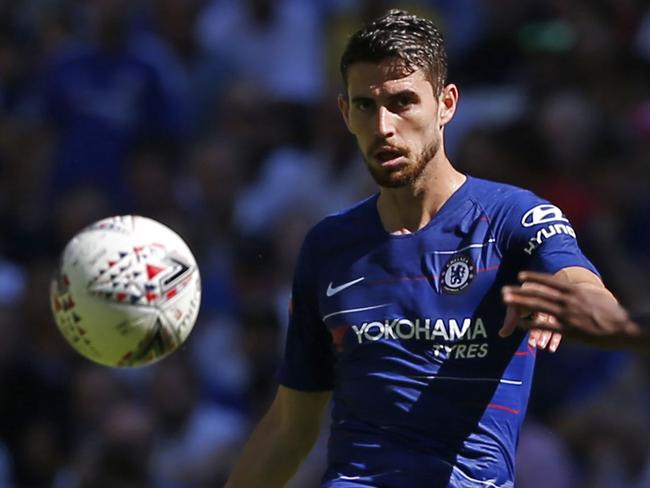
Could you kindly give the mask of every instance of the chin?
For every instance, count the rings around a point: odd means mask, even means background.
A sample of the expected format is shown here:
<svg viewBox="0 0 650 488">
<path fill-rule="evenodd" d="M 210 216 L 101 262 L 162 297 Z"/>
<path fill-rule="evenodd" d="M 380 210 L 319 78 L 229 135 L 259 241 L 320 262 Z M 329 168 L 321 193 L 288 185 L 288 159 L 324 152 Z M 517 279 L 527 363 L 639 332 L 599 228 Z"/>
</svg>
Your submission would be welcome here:
<svg viewBox="0 0 650 488">
<path fill-rule="evenodd" d="M 387 170 L 385 168 L 377 167 L 369 167 L 371 175 L 378 185 L 385 188 L 399 188 L 411 185 L 415 182 L 422 172 L 419 167 L 403 167 L 399 169 Z"/>
<path fill-rule="evenodd" d="M 414 179 L 412 175 L 408 174 L 396 174 L 384 174 L 380 175 L 376 174 L 372 174 L 375 181 L 380 187 L 387 188 L 400 188 L 405 187 L 413 183 Z"/>
</svg>

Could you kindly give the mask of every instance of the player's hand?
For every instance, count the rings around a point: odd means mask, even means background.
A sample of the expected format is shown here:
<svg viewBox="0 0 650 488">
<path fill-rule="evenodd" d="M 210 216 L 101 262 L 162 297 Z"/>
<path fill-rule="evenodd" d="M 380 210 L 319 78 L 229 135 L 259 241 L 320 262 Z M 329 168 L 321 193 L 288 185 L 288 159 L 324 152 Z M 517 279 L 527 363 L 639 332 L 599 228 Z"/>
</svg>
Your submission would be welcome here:
<svg viewBox="0 0 650 488">
<path fill-rule="evenodd" d="M 561 342 L 563 336 L 562 332 L 552 328 L 556 320 L 554 316 L 540 312 L 534 312 L 531 317 L 522 321 L 525 327 L 527 322 L 531 322 L 528 342 L 529 346 L 543 350 L 547 350 L 552 353 L 557 351 Z"/>
<path fill-rule="evenodd" d="M 562 332 L 556 328 L 556 321 L 555 317 L 547 312 L 528 306 L 524 303 L 509 303 L 504 301 L 508 306 L 505 320 L 503 326 L 499 332 L 500 337 L 507 337 L 511 335 L 518 326 L 530 331 L 528 341 L 529 346 L 535 348 L 555 352 L 558 348 L 562 339 Z M 519 287 L 503 287 L 507 288 L 525 289 L 532 292 L 540 288 L 539 284 L 532 282 L 525 282 Z"/>
<path fill-rule="evenodd" d="M 534 315 L 515 324 L 525 329 L 535 328 L 554 333 L 563 333 L 571 337 L 586 339 L 597 337 L 614 337 L 621 334 L 635 333 L 635 324 L 629 320 L 627 312 L 614 300 L 605 296 L 598 290 L 572 284 L 551 275 L 532 272 L 521 272 L 518 278 L 525 283 L 520 287 L 507 286 L 502 289 L 504 304 L 517 309 L 546 314 L 552 320 L 541 320 Z M 499 333 L 503 336 L 508 335 L 514 330 L 511 323 L 506 323 Z"/>
</svg>

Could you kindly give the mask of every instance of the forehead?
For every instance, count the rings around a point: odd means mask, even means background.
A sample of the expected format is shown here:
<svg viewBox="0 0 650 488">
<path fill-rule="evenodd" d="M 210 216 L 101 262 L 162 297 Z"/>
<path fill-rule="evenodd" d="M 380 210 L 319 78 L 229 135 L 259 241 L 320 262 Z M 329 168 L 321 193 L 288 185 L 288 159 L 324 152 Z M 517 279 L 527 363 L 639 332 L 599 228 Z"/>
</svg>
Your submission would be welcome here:
<svg viewBox="0 0 650 488">
<path fill-rule="evenodd" d="M 377 96 L 383 93 L 394 93 L 404 90 L 419 92 L 433 89 L 431 83 L 423 69 L 412 70 L 399 59 L 388 59 L 379 63 L 365 62 L 355 63 L 348 68 L 347 81 L 347 88 L 349 96 Z"/>
</svg>

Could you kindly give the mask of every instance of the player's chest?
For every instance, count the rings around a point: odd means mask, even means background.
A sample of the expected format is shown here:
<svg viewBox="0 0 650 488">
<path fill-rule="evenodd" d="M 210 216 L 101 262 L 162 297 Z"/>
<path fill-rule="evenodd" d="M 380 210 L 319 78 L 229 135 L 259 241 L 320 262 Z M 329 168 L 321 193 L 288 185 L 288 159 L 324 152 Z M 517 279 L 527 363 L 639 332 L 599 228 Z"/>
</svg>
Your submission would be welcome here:
<svg viewBox="0 0 650 488">
<path fill-rule="evenodd" d="M 318 282 L 319 312 L 322 319 L 330 329 L 341 325 L 406 318 L 410 319 L 445 317 L 462 319 L 468 316 L 481 304 L 488 292 L 498 285 L 498 273 L 501 261 L 494 238 L 487 222 L 481 222 L 478 217 L 463 233 L 454 228 L 431 229 L 427 232 L 403 238 L 389 238 L 362 252 L 349 251 L 330 256 L 327 263 L 323 263 Z"/>
</svg>

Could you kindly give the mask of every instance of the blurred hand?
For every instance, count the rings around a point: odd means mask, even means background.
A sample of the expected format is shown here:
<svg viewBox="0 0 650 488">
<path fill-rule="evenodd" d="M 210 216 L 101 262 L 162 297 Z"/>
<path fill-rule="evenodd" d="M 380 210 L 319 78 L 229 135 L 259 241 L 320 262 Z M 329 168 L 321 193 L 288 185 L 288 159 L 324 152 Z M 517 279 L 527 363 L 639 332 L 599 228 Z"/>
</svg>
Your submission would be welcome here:
<svg viewBox="0 0 650 488">
<path fill-rule="evenodd" d="M 544 311 L 533 308 L 516 302 L 509 303 L 504 300 L 504 303 L 508 306 L 503 326 L 499 332 L 500 337 L 506 337 L 511 335 L 518 326 L 530 331 L 528 341 L 529 346 L 535 348 L 552 352 L 557 350 L 562 339 L 562 334 L 558 328 L 555 317 Z M 519 287 L 503 287 L 506 288 L 514 288 L 518 290 L 524 289 L 531 293 L 540 288 L 539 285 L 533 282 L 525 282 Z"/>
<path fill-rule="evenodd" d="M 530 330 L 540 329 L 552 334 L 563 333 L 568 336 L 594 342 L 594 338 L 606 339 L 632 335 L 639 333 L 639 328 L 635 323 L 630 321 L 627 313 L 610 295 L 605 295 L 597 289 L 573 284 L 552 275 L 532 272 L 522 272 L 519 276 L 522 286 L 507 286 L 502 289 L 503 300 L 509 309 L 518 310 L 521 318 L 517 320 L 507 317 L 499 334 L 503 337 L 510 335 L 517 326 Z"/>
</svg>

